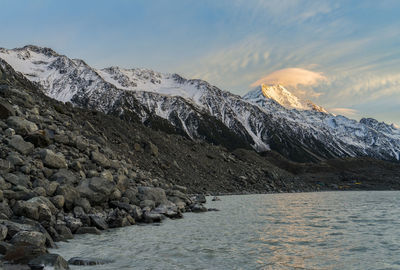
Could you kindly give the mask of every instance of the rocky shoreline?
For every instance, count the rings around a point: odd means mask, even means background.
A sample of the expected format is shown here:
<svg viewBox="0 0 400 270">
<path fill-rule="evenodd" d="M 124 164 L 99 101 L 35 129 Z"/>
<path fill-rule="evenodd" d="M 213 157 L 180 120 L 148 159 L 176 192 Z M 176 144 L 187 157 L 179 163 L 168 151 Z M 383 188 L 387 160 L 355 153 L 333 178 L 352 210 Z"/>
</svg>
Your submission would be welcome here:
<svg viewBox="0 0 400 270">
<path fill-rule="evenodd" d="M 28 265 L 33 269 L 41 269 L 47 264 L 59 269 L 68 269 L 68 263 L 58 255 L 48 254 L 47 248 L 56 248 L 55 242 L 71 240 L 74 234 L 99 234 L 106 229 L 128 226 L 140 223 L 160 222 L 165 218 L 181 218 L 184 212 L 203 212 L 208 210 L 202 205 L 205 201 L 204 196 L 188 196 L 186 187 L 169 183 L 163 179 L 154 177 L 149 172 L 137 168 L 130 158 L 120 152 L 113 151 L 102 137 L 83 128 L 73 117 L 63 110 L 69 106 L 55 102 L 48 106 L 39 93 L 31 92 L 35 88 L 15 73 L 7 74 L 6 66 L 2 62 L 0 98 L 0 137 L 2 141 L 0 148 L 0 254 L 4 269 L 15 267 L 9 264 Z M 158 148 L 149 141 L 136 147 L 150 155 L 157 155 Z M 80 264 L 83 262 L 76 260 L 69 263 Z"/>
<path fill-rule="evenodd" d="M 222 147 L 194 141 L 178 135 L 168 134 L 145 127 L 139 122 L 128 122 L 115 116 L 77 108 L 48 98 L 34 85 L 0 59 L 0 257 L 4 269 L 22 269 L 22 264 L 27 269 L 40 269 L 44 265 L 52 265 L 57 269 L 68 269 L 68 263 L 58 255 L 48 254 L 47 248 L 57 247 L 55 242 L 72 240 L 74 234 L 90 233 L 99 234 L 106 229 L 161 221 L 165 218 L 181 218 L 183 212 L 206 212 L 204 195 L 193 196 L 188 194 L 238 194 L 332 190 L 350 189 L 376 188 L 376 184 L 365 186 L 373 169 L 380 168 L 384 175 L 383 181 L 375 182 L 391 189 L 400 189 L 399 166 L 373 161 L 364 164 L 365 171 L 354 172 L 352 168 L 340 170 L 335 164 L 299 164 L 275 157 L 258 155 L 252 150 L 238 149 L 230 151 Z M 83 264 L 82 259 L 75 259 L 75 263 Z"/>
</svg>

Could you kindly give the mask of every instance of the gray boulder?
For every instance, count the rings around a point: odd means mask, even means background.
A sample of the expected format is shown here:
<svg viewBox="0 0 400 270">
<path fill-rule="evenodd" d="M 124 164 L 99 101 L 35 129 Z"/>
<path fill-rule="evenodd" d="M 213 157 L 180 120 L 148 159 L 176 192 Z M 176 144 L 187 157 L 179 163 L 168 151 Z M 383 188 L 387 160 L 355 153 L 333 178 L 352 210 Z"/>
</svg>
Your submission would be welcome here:
<svg viewBox="0 0 400 270">
<path fill-rule="evenodd" d="M 31 184 L 30 180 L 29 182 L 29 177 L 20 173 L 16 174 L 9 173 L 4 176 L 4 177 L 6 181 L 14 185 L 15 186 L 21 186 L 26 188 L 30 186 Z"/>
<path fill-rule="evenodd" d="M 91 160 L 100 166 L 105 168 L 109 168 L 110 166 L 110 161 L 101 153 L 96 151 L 92 151 L 91 154 Z"/>
<path fill-rule="evenodd" d="M 195 213 L 203 212 L 207 212 L 207 208 L 201 204 L 197 203 L 191 206 L 192 213 L 193 212 L 197 212 Z"/>
<path fill-rule="evenodd" d="M 20 231 L 13 236 L 10 242 L 16 246 L 21 245 L 26 245 L 34 247 L 45 247 L 46 239 L 45 235 L 43 233 L 35 231 Z"/>
<path fill-rule="evenodd" d="M 62 209 L 65 203 L 65 199 L 64 196 L 60 195 L 57 195 L 55 196 L 50 199 L 54 206 L 59 209 Z"/>
<path fill-rule="evenodd" d="M 0 171 L 7 172 L 8 172 L 13 169 L 14 169 L 14 165 L 9 161 L 8 160 L 0 159 Z"/>
<path fill-rule="evenodd" d="M 79 265 L 83 266 L 96 265 L 101 265 L 114 262 L 111 260 L 102 259 L 92 258 L 86 258 L 78 257 L 74 257 L 67 261 L 71 265 Z"/>
<path fill-rule="evenodd" d="M 66 225 L 62 224 L 57 224 L 56 223 L 55 228 L 60 238 L 59 240 L 64 240 L 73 239 L 73 235 L 71 231 Z"/>
<path fill-rule="evenodd" d="M 92 224 L 97 228 L 101 230 L 105 230 L 108 229 L 108 224 L 106 222 L 105 218 L 99 215 L 90 215 L 90 219 Z"/>
<path fill-rule="evenodd" d="M 55 181 L 62 185 L 64 184 L 71 185 L 77 184 L 79 180 L 78 179 L 75 175 L 74 173 L 73 173 L 69 170 L 63 168 L 51 176 L 50 180 Z"/>
<path fill-rule="evenodd" d="M 1 214 L 7 217 L 8 218 L 10 218 L 13 214 L 13 213 L 7 202 L 3 201 L 4 202 L 0 203 L 0 214 Z"/>
<path fill-rule="evenodd" d="M 38 128 L 36 124 L 25 119 L 21 117 L 15 116 L 10 116 L 9 118 L 8 116 L 7 122 L 8 126 L 12 128 L 19 134 L 24 135 L 34 132 L 38 130 Z"/>
<path fill-rule="evenodd" d="M 34 259 L 29 261 L 28 265 L 33 269 L 40 269 L 40 267 L 50 267 L 55 270 L 66 270 L 70 269 L 68 263 L 64 258 L 57 254 L 44 254 Z"/>
<path fill-rule="evenodd" d="M 2 241 L 7 237 L 8 229 L 5 225 L 0 225 L 0 241 Z"/>
<path fill-rule="evenodd" d="M 100 204 L 98 203 L 106 202 L 111 194 L 114 190 L 115 186 L 115 182 L 102 178 L 98 177 L 94 177 L 83 180 L 77 188 L 81 196 L 89 200 L 92 205 Z"/>
<path fill-rule="evenodd" d="M 6 119 L 11 116 L 15 116 L 15 111 L 11 104 L 8 103 L 8 102 L 1 100 L 0 103 L 0 119 Z"/>
<path fill-rule="evenodd" d="M 151 200 L 155 202 L 156 206 L 167 201 L 167 198 L 164 190 L 160 188 L 159 188 L 141 186 L 139 187 L 138 188 L 138 196 L 141 201 L 146 200 Z"/>
<path fill-rule="evenodd" d="M 56 191 L 56 195 L 61 195 L 64 197 L 65 201 L 64 208 L 68 209 L 66 210 L 70 210 L 73 208 L 74 204 L 74 203 L 79 197 L 80 196 L 78 191 L 73 187 L 68 185 L 59 185 Z"/>
<path fill-rule="evenodd" d="M 34 150 L 34 146 L 32 143 L 28 142 L 27 142 L 19 135 L 13 135 L 9 141 L 9 146 L 10 146 L 15 149 L 19 152 L 24 155 L 26 155 L 30 153 Z"/>
<path fill-rule="evenodd" d="M 43 164 L 51 168 L 57 168 L 55 169 L 63 168 L 67 168 L 67 164 L 64 156 L 60 153 L 57 154 L 52 151 L 53 150 L 46 149 L 40 152 L 42 158 Z"/>
</svg>

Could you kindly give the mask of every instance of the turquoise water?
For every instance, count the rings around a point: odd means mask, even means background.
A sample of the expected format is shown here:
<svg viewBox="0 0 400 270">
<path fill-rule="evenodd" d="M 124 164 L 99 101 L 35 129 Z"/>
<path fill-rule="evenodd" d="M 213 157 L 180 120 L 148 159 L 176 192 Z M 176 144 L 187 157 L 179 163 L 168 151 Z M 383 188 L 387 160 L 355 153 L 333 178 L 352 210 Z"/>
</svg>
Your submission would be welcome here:
<svg viewBox="0 0 400 270">
<path fill-rule="evenodd" d="M 111 259 L 115 262 L 101 266 L 81 266 L 72 269 L 239 269 L 400 269 L 400 192 L 325 192 L 323 193 L 311 193 L 225 196 L 221 197 L 222 201 L 207 203 L 208 207 L 216 207 L 222 211 L 198 214 L 188 213 L 180 220 L 167 220 L 160 225 L 134 226 L 111 230 L 99 236 L 82 235 L 67 243 L 59 243 L 59 249 L 52 250 L 53 253 L 59 253 L 67 259 L 74 256 L 81 256 Z"/>
</svg>

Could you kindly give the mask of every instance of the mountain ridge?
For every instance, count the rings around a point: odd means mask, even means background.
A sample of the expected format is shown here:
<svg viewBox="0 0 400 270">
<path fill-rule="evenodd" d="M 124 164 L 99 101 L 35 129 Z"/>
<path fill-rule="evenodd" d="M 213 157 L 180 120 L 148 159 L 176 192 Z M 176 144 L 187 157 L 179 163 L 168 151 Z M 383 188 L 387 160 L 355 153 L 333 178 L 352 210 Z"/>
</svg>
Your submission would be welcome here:
<svg viewBox="0 0 400 270">
<path fill-rule="evenodd" d="M 27 46 L 22 48 L 12 50 L 0 49 L 0 56 L 29 79 L 40 84 L 47 95 L 64 102 L 69 101 L 76 105 L 122 116 L 127 113 L 135 113 L 141 121 L 150 125 L 153 118 L 162 118 L 170 123 L 181 133 L 193 139 L 207 140 L 212 143 L 221 144 L 221 140 L 213 137 L 216 133 L 218 138 L 231 137 L 224 144 L 233 148 L 247 144 L 258 151 L 275 150 L 292 160 L 301 161 L 315 161 L 337 157 L 356 156 L 367 156 L 387 160 L 399 160 L 400 146 L 400 131 L 384 123 L 376 124 L 352 120 L 342 116 L 334 116 L 320 109 L 311 107 L 304 103 L 299 103 L 304 109 L 286 108 L 276 101 L 265 97 L 261 91 L 261 96 L 250 97 L 247 93 L 243 98 L 220 89 L 202 80 L 187 80 L 176 74 L 165 74 L 146 69 L 125 69 L 114 67 L 102 69 L 93 69 L 82 60 L 72 60 L 49 49 L 45 48 Z"/>
</svg>

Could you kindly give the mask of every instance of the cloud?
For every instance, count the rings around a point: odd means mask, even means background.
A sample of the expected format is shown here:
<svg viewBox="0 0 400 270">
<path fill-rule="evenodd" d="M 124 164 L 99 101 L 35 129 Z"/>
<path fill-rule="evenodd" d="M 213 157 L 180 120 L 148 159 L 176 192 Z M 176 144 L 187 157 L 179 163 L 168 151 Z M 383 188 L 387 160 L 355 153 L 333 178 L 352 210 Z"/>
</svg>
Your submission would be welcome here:
<svg viewBox="0 0 400 270">
<path fill-rule="evenodd" d="M 327 81 L 327 78 L 321 73 L 315 72 L 308 70 L 300 68 L 287 68 L 285 69 L 277 70 L 259 79 L 250 85 L 253 87 L 263 84 L 280 84 L 287 87 L 293 87 L 297 88 L 300 85 L 307 86 L 311 86 L 319 84 L 323 81 Z"/>
<path fill-rule="evenodd" d="M 359 111 L 355 110 L 356 109 L 346 108 L 329 108 L 328 111 L 337 115 L 343 115 L 348 117 L 351 118 L 357 117 L 359 115 Z"/>
<path fill-rule="evenodd" d="M 288 25 L 297 23 L 301 23 L 314 18 L 318 16 L 328 14 L 339 7 L 338 3 L 334 4 L 328 0 L 311 1 L 305 0 L 267 0 L 269 1 L 261 0 L 229 0 L 229 4 L 240 10 L 247 10 L 247 13 L 254 18 L 268 18 L 269 21 L 277 25 Z"/>
</svg>

